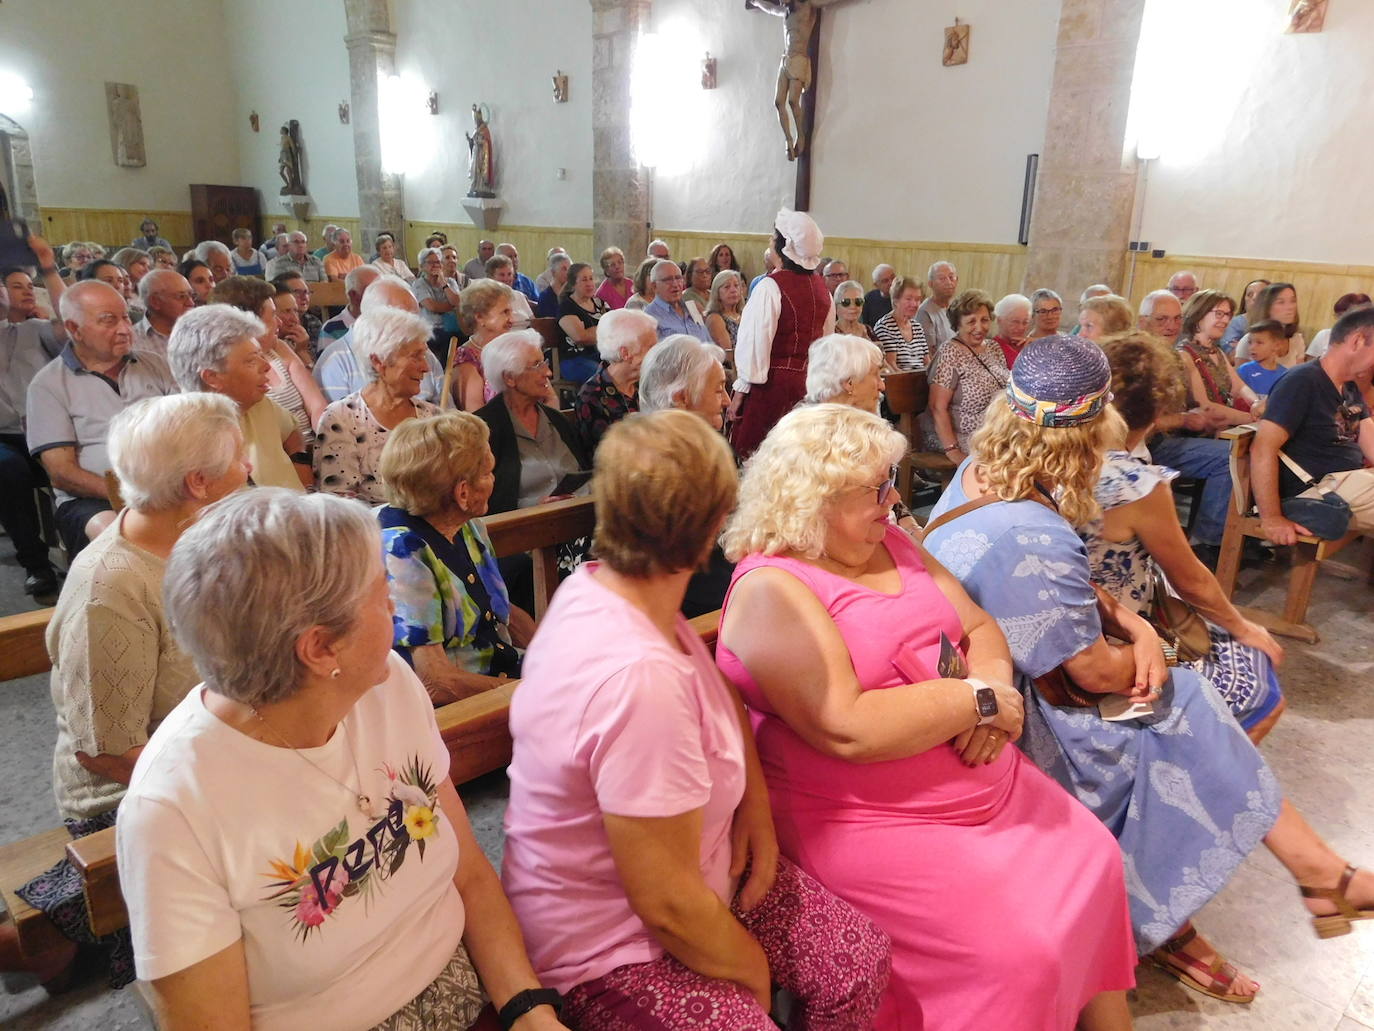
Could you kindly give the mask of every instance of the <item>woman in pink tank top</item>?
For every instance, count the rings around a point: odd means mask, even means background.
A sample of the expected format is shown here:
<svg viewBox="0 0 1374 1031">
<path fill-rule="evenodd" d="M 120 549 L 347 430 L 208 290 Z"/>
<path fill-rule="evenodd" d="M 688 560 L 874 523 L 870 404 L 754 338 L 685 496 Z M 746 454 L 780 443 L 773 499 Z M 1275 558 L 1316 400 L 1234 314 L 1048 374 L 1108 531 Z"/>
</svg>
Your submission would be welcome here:
<svg viewBox="0 0 1374 1031">
<path fill-rule="evenodd" d="M 780 421 L 746 469 L 738 508 L 723 538 L 727 555 L 738 563 L 722 621 L 716 660 L 749 705 L 782 853 L 885 930 L 893 940 L 893 975 L 874 1028 L 967 1031 L 997 1027 L 1044 1031 L 1126 1029 L 1131 1025 L 1123 991 L 1132 986 L 1135 961 L 1119 849 L 1101 823 L 1012 746 L 1022 730 L 1022 698 L 1012 683 L 1011 654 L 998 624 L 971 602 L 956 580 L 890 522 L 895 466 L 908 444 L 878 417 L 848 406 L 818 405 L 798 408 Z"/>
</svg>

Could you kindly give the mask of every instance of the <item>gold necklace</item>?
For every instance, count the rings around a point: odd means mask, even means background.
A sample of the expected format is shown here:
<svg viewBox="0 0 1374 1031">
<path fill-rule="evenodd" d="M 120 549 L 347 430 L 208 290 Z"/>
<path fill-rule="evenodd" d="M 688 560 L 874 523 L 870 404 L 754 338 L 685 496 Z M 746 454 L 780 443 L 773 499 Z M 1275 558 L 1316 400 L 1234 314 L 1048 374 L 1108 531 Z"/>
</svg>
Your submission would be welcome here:
<svg viewBox="0 0 1374 1031">
<path fill-rule="evenodd" d="M 344 730 L 345 742 L 352 760 L 358 780 L 358 788 L 353 788 L 336 778 L 287 741 L 261 714 L 254 706 L 248 705 L 250 712 L 279 742 L 313 767 L 321 774 L 331 780 L 353 796 L 359 811 L 370 819 L 380 819 L 381 815 L 373 810 L 371 798 L 362 791 L 362 779 L 355 752 Z"/>
</svg>

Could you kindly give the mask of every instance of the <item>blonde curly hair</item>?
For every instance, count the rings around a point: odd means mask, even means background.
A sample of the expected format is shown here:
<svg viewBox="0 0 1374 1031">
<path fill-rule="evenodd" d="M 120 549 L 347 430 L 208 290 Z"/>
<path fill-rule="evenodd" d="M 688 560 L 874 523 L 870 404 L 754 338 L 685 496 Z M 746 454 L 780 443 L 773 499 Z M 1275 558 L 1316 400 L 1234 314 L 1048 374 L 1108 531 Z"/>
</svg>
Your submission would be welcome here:
<svg viewBox="0 0 1374 1031">
<path fill-rule="evenodd" d="M 990 404 L 982 424 L 969 441 L 982 479 L 996 496 L 1005 501 L 1040 499 L 1037 484 L 1052 491 L 1060 514 L 1074 526 L 1083 526 L 1099 516 L 1102 510 L 1093 495 L 1106 450 L 1127 435 L 1124 422 L 1111 406 L 1106 406 L 1098 417 L 1080 425 L 1061 427 L 1043 427 L 1019 417 L 1002 397 Z"/>
<path fill-rule="evenodd" d="M 842 404 L 820 404 L 798 407 L 779 421 L 744 467 L 737 507 L 719 540 L 728 559 L 735 562 L 750 554 L 775 555 L 785 550 L 810 559 L 819 558 L 825 549 L 827 507 L 838 492 L 864 484 L 867 478 L 900 461 L 908 446 L 906 439 L 876 414 Z"/>
</svg>

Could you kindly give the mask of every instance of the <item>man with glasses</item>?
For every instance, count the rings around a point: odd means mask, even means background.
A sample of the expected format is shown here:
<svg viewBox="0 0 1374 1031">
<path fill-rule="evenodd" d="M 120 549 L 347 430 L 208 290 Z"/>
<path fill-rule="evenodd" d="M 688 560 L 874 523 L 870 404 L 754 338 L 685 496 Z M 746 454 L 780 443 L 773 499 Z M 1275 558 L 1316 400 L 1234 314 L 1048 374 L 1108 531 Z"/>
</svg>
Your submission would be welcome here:
<svg viewBox="0 0 1374 1031">
<path fill-rule="evenodd" d="M 656 320 L 658 327 L 658 339 L 661 341 L 675 334 L 686 334 L 694 337 L 704 343 L 712 343 L 708 329 L 702 322 L 698 322 L 682 300 L 686 285 L 686 279 L 678 265 L 669 259 L 659 260 L 653 268 L 652 277 L 656 290 L 655 300 L 645 306 L 644 311 Z"/>
<path fill-rule="evenodd" d="M 1026 342 L 1060 333 L 1063 313 L 1063 299 L 1054 291 L 1047 288 L 1041 288 L 1034 291 L 1030 296 L 1032 322 L 1029 336 Z"/>
<path fill-rule="evenodd" d="M 1302 523 L 1302 505 L 1290 505 L 1287 500 L 1301 498 L 1315 506 L 1326 492 L 1338 494 L 1351 508 L 1350 530 L 1374 533 L 1374 469 L 1362 468 L 1367 463 L 1374 464 L 1374 420 L 1355 380 L 1374 369 L 1374 307 L 1364 306 L 1345 312 L 1331 330 L 1329 350 L 1317 360 L 1293 367 L 1273 385 L 1251 452 L 1252 484 L 1264 534 L 1275 544 L 1288 545 L 1312 531 Z M 1279 458 L 1281 451 L 1307 475 L 1303 477 Z"/>
<path fill-rule="evenodd" d="M 286 253 L 279 255 L 268 263 L 265 274 L 266 278 L 274 281 L 280 276 L 289 272 L 296 274 L 308 282 L 322 282 L 327 279 L 324 268 L 319 258 L 307 252 L 307 237 L 303 232 L 295 231 L 288 235 Z"/>
<path fill-rule="evenodd" d="M 297 272 L 288 272 L 269 278 L 274 287 L 286 287 L 295 299 L 301 323 L 309 336 L 312 352 L 318 355 L 322 345 L 328 341 L 321 341 L 322 320 L 310 310 L 312 302 L 308 282 Z"/>
<path fill-rule="evenodd" d="M 1181 271 L 1174 274 L 1169 280 L 1167 289 L 1184 305 L 1199 289 L 1195 274 L 1190 271 Z"/>
<path fill-rule="evenodd" d="M 892 311 L 892 302 L 889 293 L 897 272 L 891 264 L 881 263 L 873 268 L 872 277 L 874 288 L 865 295 L 861 318 L 871 331 L 882 318 Z"/>
<path fill-rule="evenodd" d="M 176 271 L 155 269 L 145 275 L 139 285 L 139 296 L 146 315 L 133 327 L 135 351 L 151 351 L 166 358 L 168 340 L 175 324 L 180 317 L 195 307 L 195 296 L 188 281 Z"/>
<path fill-rule="evenodd" d="M 849 271 L 845 262 L 835 259 L 827 263 L 824 268 L 824 278 L 828 291 L 833 295 L 835 290 L 843 283 L 849 280 Z"/>
<path fill-rule="evenodd" d="M 958 289 L 959 278 L 956 267 L 948 261 L 938 261 L 929 268 L 927 282 L 930 294 L 917 311 L 915 318 L 925 334 L 931 361 L 938 353 L 940 348 L 955 335 L 947 314 L 947 309 Z"/>
</svg>

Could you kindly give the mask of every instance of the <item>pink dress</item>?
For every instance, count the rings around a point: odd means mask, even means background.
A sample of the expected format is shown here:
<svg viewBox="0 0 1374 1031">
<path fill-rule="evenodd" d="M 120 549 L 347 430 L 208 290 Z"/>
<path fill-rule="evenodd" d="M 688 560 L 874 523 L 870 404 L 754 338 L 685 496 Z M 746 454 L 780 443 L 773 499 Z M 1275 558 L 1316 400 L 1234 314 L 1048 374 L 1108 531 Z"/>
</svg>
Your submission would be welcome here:
<svg viewBox="0 0 1374 1031">
<path fill-rule="evenodd" d="M 616 310 L 622 308 L 633 294 L 633 284 L 628 278 L 622 280 L 626 291 L 623 295 L 617 291 L 610 279 L 603 279 L 594 295 L 605 302 L 609 310 Z"/>
<path fill-rule="evenodd" d="M 716 661 L 739 688 L 750 710 L 783 853 L 888 933 L 893 941 L 893 979 L 874 1026 L 881 1031 L 984 1031 L 993 1027 L 1023 1031 L 1065 1031 L 1074 1027 L 1081 1008 L 1099 992 L 1133 987 L 1134 952 L 1119 847 L 1110 832 L 1090 812 L 1037 769 L 1017 748 L 1005 748 L 995 764 L 966 767 L 948 743 L 904 759 L 858 764 L 823 755 L 808 745 L 778 717 L 740 660 L 721 643 Z M 918 550 L 900 529 L 891 527 L 884 541 L 901 574 L 902 592 L 887 596 L 793 558 L 750 556 L 736 566 L 735 581 L 762 565 L 780 568 L 807 584 L 827 609 L 848 646 L 862 689 L 877 690 L 905 684 L 892 658 L 908 642 L 934 678 L 941 631 L 956 643 L 963 635 L 957 614 L 925 570 Z"/>
</svg>

